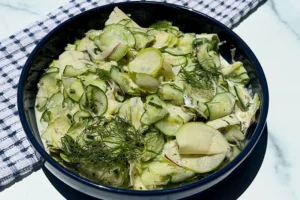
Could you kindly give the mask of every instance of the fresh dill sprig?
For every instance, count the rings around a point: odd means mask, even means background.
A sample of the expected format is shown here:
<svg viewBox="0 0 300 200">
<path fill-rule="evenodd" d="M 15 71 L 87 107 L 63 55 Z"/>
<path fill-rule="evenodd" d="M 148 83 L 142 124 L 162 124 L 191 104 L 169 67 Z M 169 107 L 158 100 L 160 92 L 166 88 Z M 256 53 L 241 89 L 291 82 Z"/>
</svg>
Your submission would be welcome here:
<svg viewBox="0 0 300 200">
<path fill-rule="evenodd" d="M 187 68 L 182 68 L 180 72 L 180 76 L 183 81 L 191 85 L 192 87 L 202 89 L 209 90 L 214 88 L 213 79 L 215 75 L 215 74 L 202 68 L 201 66 L 197 65 L 196 65 L 194 69 L 190 70 L 185 69 Z"/>
<path fill-rule="evenodd" d="M 144 150 L 144 138 L 143 134 L 136 130 L 132 124 L 119 117 L 115 117 L 110 120 L 103 117 L 98 117 L 93 119 L 86 127 L 82 134 L 78 137 L 76 141 L 71 137 L 67 135 L 62 138 L 63 149 L 66 155 L 72 164 L 85 164 L 100 165 L 104 168 L 116 165 L 126 168 L 128 167 L 129 163 L 139 158 L 142 154 Z M 84 140 L 84 142 L 80 144 L 80 140 Z"/>
<path fill-rule="evenodd" d="M 110 79 L 111 78 L 110 73 L 111 72 L 103 69 L 97 69 L 97 73 L 100 79 L 104 80 L 105 81 Z"/>
</svg>

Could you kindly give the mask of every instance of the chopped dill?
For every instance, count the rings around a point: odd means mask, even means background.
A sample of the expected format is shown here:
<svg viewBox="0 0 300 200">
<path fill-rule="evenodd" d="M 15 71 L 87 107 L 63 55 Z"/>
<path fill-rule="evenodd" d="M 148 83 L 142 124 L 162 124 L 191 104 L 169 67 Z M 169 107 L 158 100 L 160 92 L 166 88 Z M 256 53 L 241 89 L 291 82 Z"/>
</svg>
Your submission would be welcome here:
<svg viewBox="0 0 300 200">
<path fill-rule="evenodd" d="M 103 69 L 97 69 L 97 73 L 100 79 L 104 80 L 105 81 L 110 79 L 111 78 L 110 73 L 111 72 Z"/>
<path fill-rule="evenodd" d="M 204 69 L 200 66 L 198 65 L 197 64 L 193 70 L 186 70 L 186 68 L 182 68 L 180 72 L 180 76 L 183 80 L 184 81 L 192 86 L 192 87 L 202 89 L 208 90 L 214 88 L 213 77 L 214 79 L 215 74 L 211 73 L 211 72 Z"/>
</svg>

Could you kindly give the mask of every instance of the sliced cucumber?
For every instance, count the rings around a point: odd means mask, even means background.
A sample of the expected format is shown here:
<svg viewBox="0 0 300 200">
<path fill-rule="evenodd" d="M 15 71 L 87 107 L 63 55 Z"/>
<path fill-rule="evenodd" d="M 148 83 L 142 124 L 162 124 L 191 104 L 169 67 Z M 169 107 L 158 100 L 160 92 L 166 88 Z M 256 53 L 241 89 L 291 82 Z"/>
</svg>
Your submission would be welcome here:
<svg viewBox="0 0 300 200">
<path fill-rule="evenodd" d="M 177 115 L 171 115 L 167 116 L 161 120 L 155 123 L 154 126 L 158 129 L 163 133 L 168 136 L 174 136 L 177 130 L 182 126 L 184 122 L 182 118 Z"/>
<path fill-rule="evenodd" d="M 231 74 L 240 69 L 241 66 L 242 68 L 243 64 L 244 63 L 238 62 L 234 62 L 233 64 L 226 66 L 224 66 L 221 70 L 222 74 L 226 76 L 230 75 Z"/>
<path fill-rule="evenodd" d="M 45 112 L 47 113 L 48 117 L 46 117 L 46 119 L 48 118 L 50 122 L 52 120 L 59 114 L 63 107 L 63 102 L 64 98 L 62 93 L 60 92 L 59 92 L 55 94 L 51 96 L 51 97 L 48 101 L 46 105 L 46 110 Z M 46 121 L 45 118 L 44 120 Z"/>
<path fill-rule="evenodd" d="M 151 159 L 155 158 L 161 151 L 162 150 L 165 143 L 164 136 L 159 131 L 155 130 L 153 131 L 151 131 L 146 134 L 144 140 L 145 138 L 145 151 L 142 156 L 142 161 L 148 161 Z"/>
<path fill-rule="evenodd" d="M 130 108 L 131 118 L 131 122 L 138 131 L 142 126 L 141 122 L 140 120 L 145 110 L 144 109 L 143 103 L 140 97 L 134 97 L 130 99 Z"/>
<path fill-rule="evenodd" d="M 235 85 L 234 88 L 238 98 L 241 103 L 242 107 L 246 109 L 250 106 L 251 97 L 249 93 L 243 85 Z"/>
<path fill-rule="evenodd" d="M 66 134 L 67 135 L 71 136 L 74 141 L 78 141 L 80 145 L 84 143 L 82 139 L 82 138 L 79 137 L 84 130 L 85 130 L 87 123 L 86 121 L 80 121 L 82 122 L 73 123 L 71 127 L 68 130 Z"/>
<path fill-rule="evenodd" d="M 224 136 L 227 140 L 227 141 L 232 142 L 236 142 L 236 140 L 237 140 L 241 141 L 245 139 L 245 135 L 243 134 L 239 125 L 232 125 L 234 126 L 229 126 L 225 128 L 222 132 L 223 132 Z"/>
<path fill-rule="evenodd" d="M 97 74 L 91 73 L 87 73 L 86 75 L 80 76 L 80 79 L 84 86 L 93 85 L 99 87 L 102 91 L 106 92 L 107 91 L 107 87 L 105 81 L 101 80 Z"/>
<path fill-rule="evenodd" d="M 114 24 L 106 27 L 105 28 L 99 38 L 101 51 L 105 51 L 110 47 L 115 44 L 119 44 L 117 48 L 109 55 L 109 59 L 112 60 L 120 60 L 127 53 L 128 49 L 134 47 L 135 43 L 135 39 L 133 35 L 125 26 L 118 24 Z"/>
<path fill-rule="evenodd" d="M 76 112 L 73 116 L 73 121 L 76 123 L 86 120 L 86 119 L 91 117 L 91 114 L 90 113 L 85 111 L 80 110 Z"/>
<path fill-rule="evenodd" d="M 214 170 L 224 161 L 226 153 L 219 153 L 221 154 L 209 155 L 187 155 L 181 156 L 181 161 L 183 166 L 197 173 L 205 173 L 210 172 Z"/>
<path fill-rule="evenodd" d="M 43 111 L 47 102 L 48 98 L 47 92 L 45 88 L 46 87 L 39 87 L 39 88 L 36 98 L 36 107 L 39 111 Z"/>
<path fill-rule="evenodd" d="M 211 102 L 207 103 L 210 115 L 209 119 L 212 120 L 217 119 L 223 117 L 232 113 L 235 103 L 235 97 L 230 93 L 226 92 L 226 93 L 217 94 L 212 100 Z"/>
<path fill-rule="evenodd" d="M 155 36 L 155 41 L 152 46 L 157 49 L 161 49 L 167 47 L 170 43 L 171 41 L 172 43 L 172 39 L 171 34 L 168 33 L 164 31 L 160 30 L 149 30 L 147 33 L 147 34 Z"/>
<path fill-rule="evenodd" d="M 145 185 L 149 187 L 150 186 L 151 188 L 151 186 L 155 188 L 155 186 L 160 185 L 165 185 L 169 182 L 170 178 L 169 176 L 163 176 L 156 173 L 151 170 L 151 169 L 148 168 L 144 170 L 141 175 L 141 180 L 143 183 Z"/>
<path fill-rule="evenodd" d="M 182 105 L 184 104 L 183 91 L 177 86 L 173 84 L 164 84 L 157 92 L 160 98 L 164 100 L 170 101 L 173 104 L 178 105 Z"/>
<path fill-rule="evenodd" d="M 135 49 L 139 50 L 144 48 L 148 47 L 148 46 L 151 42 L 155 40 L 155 36 L 146 34 L 147 33 L 139 32 L 135 32 L 133 33 L 136 41 L 135 45 Z"/>
<path fill-rule="evenodd" d="M 182 154 L 217 154 L 227 152 L 229 148 L 229 144 L 220 132 L 201 122 L 190 122 L 185 124 L 178 129 L 176 133 L 176 140 L 178 144 L 179 148 L 179 152 L 182 156 Z"/>
<path fill-rule="evenodd" d="M 100 36 L 100 41 L 103 48 L 107 47 L 114 43 L 120 43 L 126 45 L 130 48 L 133 48 L 135 45 L 135 39 L 133 35 L 130 30 L 126 27 L 122 25 L 118 24 L 112 24 L 114 25 L 110 25 L 106 26 L 103 30 L 103 32 Z M 113 40 L 114 41 L 103 41 L 104 37 L 103 39 L 102 36 L 105 32 L 105 35 L 110 34 Z M 125 38 L 125 40 L 122 39 Z M 109 43 L 110 45 L 108 45 Z M 118 41 L 120 42 L 117 42 Z"/>
<path fill-rule="evenodd" d="M 142 73 L 132 73 L 131 75 L 132 79 L 135 83 L 136 85 L 145 90 L 149 92 L 156 92 L 159 86 L 160 86 L 160 82 L 155 78 L 152 76 L 148 74 Z"/>
<path fill-rule="evenodd" d="M 168 110 L 161 104 L 150 100 L 146 100 L 148 101 L 145 104 L 145 110 L 146 110 L 143 114 L 141 118 L 141 123 L 145 124 L 146 125 L 150 125 L 162 119 L 169 114 Z"/>
<path fill-rule="evenodd" d="M 60 55 L 58 60 L 57 61 L 57 66 L 59 69 L 59 73 L 57 77 L 58 79 L 62 79 L 62 75 L 66 66 L 70 65 L 77 69 L 85 69 L 87 68 L 85 64 L 79 60 L 84 59 L 88 59 L 88 55 L 82 52 L 71 50 L 70 51 L 66 51 Z"/>
<path fill-rule="evenodd" d="M 171 115 L 176 116 L 176 115 L 180 117 L 183 121 L 185 123 L 186 123 L 192 119 L 193 119 L 193 115 L 189 114 L 191 113 L 186 112 L 181 108 L 183 107 L 176 106 L 170 103 L 167 103 L 166 106 L 167 109 Z"/>
<path fill-rule="evenodd" d="M 120 72 L 117 68 L 113 68 L 111 69 L 111 73 L 110 75 L 112 79 L 113 80 L 117 83 L 122 90 L 124 92 L 131 95 L 136 96 L 140 96 L 141 92 L 141 91 L 139 88 L 133 81 L 129 76 L 128 74 Z"/>
<path fill-rule="evenodd" d="M 45 140 L 54 147 L 61 148 L 62 146 L 61 142 L 61 138 L 66 134 L 69 129 L 71 125 L 70 121 L 67 116 L 61 116 L 57 118 L 54 121 L 50 122 L 47 128 L 42 134 L 42 138 Z"/>
<path fill-rule="evenodd" d="M 80 75 L 87 71 L 88 69 L 87 67 L 78 69 L 75 68 L 71 65 L 67 65 L 64 70 L 63 75 L 66 77 L 75 77 Z"/>
<path fill-rule="evenodd" d="M 156 77 L 162 66 L 162 61 L 163 61 L 161 52 L 158 50 L 154 48 L 148 48 L 141 50 L 137 55 L 133 61 L 129 63 L 129 71 L 132 72 L 140 73 L 144 73 L 154 76 L 152 77 Z"/>
<path fill-rule="evenodd" d="M 84 89 L 82 84 L 80 80 L 81 79 L 73 78 L 63 78 L 62 80 L 65 92 L 67 93 L 69 97 L 75 101 L 79 101 L 81 97 L 84 92 Z"/>
<path fill-rule="evenodd" d="M 46 91 L 43 91 L 43 93 L 47 93 L 46 94 L 49 99 L 53 94 L 57 93 L 60 89 L 60 87 L 57 78 L 59 74 L 58 72 L 50 72 L 52 73 L 47 73 L 44 75 L 42 77 L 39 82 L 40 89 L 41 88 L 42 88 Z"/>
<path fill-rule="evenodd" d="M 51 65 L 50 65 L 48 69 L 46 69 L 45 73 L 48 73 L 59 72 L 59 68 L 55 67 L 52 67 L 57 65 L 54 63 L 58 62 L 54 60 Z M 51 66 L 52 65 L 54 66 Z"/>
<path fill-rule="evenodd" d="M 192 53 L 193 49 L 193 41 L 195 37 L 195 34 L 191 34 L 187 33 L 189 34 L 184 34 L 183 36 L 179 38 L 178 45 L 178 47 L 176 48 L 167 48 L 163 51 L 173 55 L 178 56 L 183 56 Z"/>
<path fill-rule="evenodd" d="M 104 92 L 99 88 L 95 86 L 91 85 L 90 85 L 86 87 L 86 91 L 85 92 L 81 97 L 80 101 L 80 105 L 81 109 L 88 111 L 92 116 L 100 116 L 106 112 L 108 105 L 108 101 L 106 96 Z"/>
<path fill-rule="evenodd" d="M 82 51 L 80 52 L 85 51 L 86 51 L 86 42 L 87 38 L 86 37 L 80 40 L 75 41 L 76 46 L 75 50 L 76 48 L 76 51 Z"/>
<path fill-rule="evenodd" d="M 240 122 L 236 115 L 234 114 L 230 114 L 230 115 L 210 121 L 209 120 L 206 124 L 214 128 L 214 129 L 218 129 L 233 125 L 240 124 Z"/>
</svg>

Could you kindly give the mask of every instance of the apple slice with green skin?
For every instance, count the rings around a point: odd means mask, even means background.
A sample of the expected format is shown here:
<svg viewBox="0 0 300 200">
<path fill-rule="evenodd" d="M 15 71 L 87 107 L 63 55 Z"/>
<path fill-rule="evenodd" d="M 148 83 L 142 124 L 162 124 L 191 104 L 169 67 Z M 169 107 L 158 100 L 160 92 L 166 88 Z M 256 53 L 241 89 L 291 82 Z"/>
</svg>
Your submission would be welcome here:
<svg viewBox="0 0 300 200">
<path fill-rule="evenodd" d="M 220 132 L 213 128 L 201 122 L 190 122 L 183 125 L 177 130 L 176 134 L 176 138 L 179 148 L 179 153 L 182 154 L 209 154 L 207 155 L 223 153 L 228 151 L 229 145 L 227 141 Z"/>
</svg>

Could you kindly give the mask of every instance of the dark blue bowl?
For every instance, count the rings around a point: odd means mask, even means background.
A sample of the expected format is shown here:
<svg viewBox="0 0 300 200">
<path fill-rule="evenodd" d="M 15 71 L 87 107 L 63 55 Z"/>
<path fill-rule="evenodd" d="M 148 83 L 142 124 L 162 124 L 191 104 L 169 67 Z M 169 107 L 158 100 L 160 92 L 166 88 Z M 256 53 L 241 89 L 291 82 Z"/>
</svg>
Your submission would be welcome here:
<svg viewBox="0 0 300 200">
<path fill-rule="evenodd" d="M 177 199 L 187 197 L 200 192 L 214 185 L 228 176 L 235 168 L 241 164 L 254 148 L 261 135 L 266 122 L 269 100 L 267 82 L 262 67 L 253 53 L 243 40 L 232 31 L 224 25 L 210 17 L 200 13 L 178 6 L 164 3 L 150 2 L 128 2 L 122 3 L 106 5 L 87 11 L 75 16 L 58 26 L 45 37 L 41 41 L 32 52 L 25 65 L 21 74 L 18 90 L 18 108 L 21 121 L 28 138 L 36 150 L 41 154 L 45 161 L 45 166 L 56 176 L 61 180 L 72 187 L 82 192 L 95 197 L 106 199 Z M 104 23 L 115 6 L 117 6 L 126 13 L 131 14 L 132 19 L 142 26 L 147 27 L 158 20 L 166 20 L 171 21 L 184 32 L 209 33 L 217 33 L 222 41 L 227 41 L 221 47 L 220 52 L 225 59 L 231 61 L 230 52 L 231 47 L 236 47 L 236 55 L 235 60 L 242 61 L 246 68 L 251 79 L 250 83 L 254 92 L 258 93 L 261 101 L 260 109 L 256 116 L 255 123 L 250 127 L 245 148 L 234 160 L 225 167 L 209 176 L 201 180 L 182 186 L 170 189 L 150 191 L 136 191 L 116 188 L 97 184 L 74 173 L 56 162 L 44 149 L 37 127 L 34 109 L 35 99 L 37 92 L 37 84 L 45 69 L 53 59 L 57 59 L 68 43 L 73 43 L 75 39 L 84 37 L 84 33 L 91 29 L 103 29 Z"/>
</svg>

